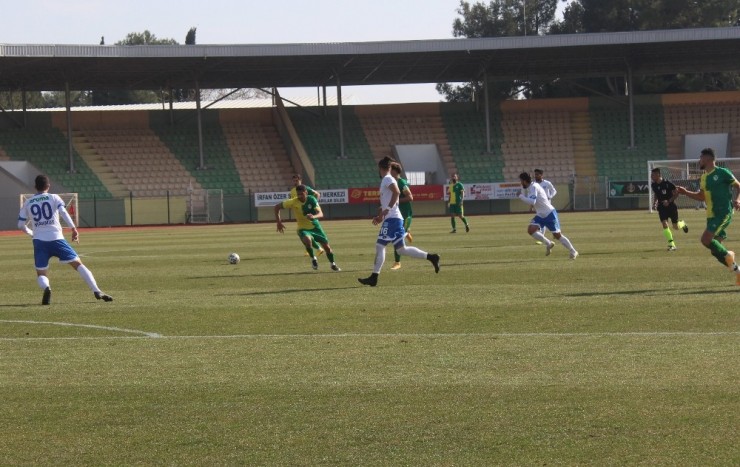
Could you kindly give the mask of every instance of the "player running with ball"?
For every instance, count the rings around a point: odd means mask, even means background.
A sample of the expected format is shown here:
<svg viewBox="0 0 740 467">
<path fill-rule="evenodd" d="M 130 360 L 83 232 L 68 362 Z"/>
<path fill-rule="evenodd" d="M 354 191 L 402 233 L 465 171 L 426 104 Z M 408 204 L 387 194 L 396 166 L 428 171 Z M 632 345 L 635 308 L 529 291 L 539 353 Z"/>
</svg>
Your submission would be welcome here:
<svg viewBox="0 0 740 467">
<path fill-rule="evenodd" d="M 281 209 L 292 209 L 296 220 L 297 230 L 298 236 L 310 257 L 313 270 L 318 270 L 318 261 L 314 253 L 313 243 L 316 242 L 321 245 L 326 252 L 328 261 L 332 270 L 338 272 L 342 270 L 336 265 L 333 250 L 329 244 L 329 241 L 320 223 L 319 219 L 323 218 L 323 213 L 316 198 L 308 195 L 307 188 L 303 185 L 298 185 L 296 188 L 297 197 L 279 203 L 274 206 L 274 212 L 278 233 L 284 233 L 285 227 L 280 214 Z"/>
</svg>

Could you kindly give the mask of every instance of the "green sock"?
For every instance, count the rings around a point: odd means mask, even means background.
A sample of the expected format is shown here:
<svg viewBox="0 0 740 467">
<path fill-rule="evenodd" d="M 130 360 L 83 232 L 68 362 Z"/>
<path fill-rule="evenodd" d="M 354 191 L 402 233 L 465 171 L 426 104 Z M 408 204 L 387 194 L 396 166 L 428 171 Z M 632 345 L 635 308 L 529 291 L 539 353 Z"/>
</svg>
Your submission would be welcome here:
<svg viewBox="0 0 740 467">
<path fill-rule="evenodd" d="M 334 256 L 333 252 L 331 253 L 326 253 L 328 259 L 330 263 L 334 263 Z"/>
<path fill-rule="evenodd" d="M 468 226 L 468 223 L 466 218 L 464 217 L 462 217 L 463 222 L 465 226 Z"/>
<path fill-rule="evenodd" d="M 407 232 L 411 229 L 410 228 L 412 221 L 412 217 L 410 216 L 404 220 L 404 228 Z"/>
<path fill-rule="evenodd" d="M 670 246 L 674 244 L 672 233 L 669 227 L 667 227 L 663 229 L 663 234 L 664 236 L 667 240 Z"/>
<path fill-rule="evenodd" d="M 454 217 L 451 217 L 451 225 L 453 230 L 457 229 L 456 228 L 456 221 Z"/>
<path fill-rule="evenodd" d="M 396 263 L 399 263 L 401 259 L 401 258 L 397 251 L 394 248 L 394 258 Z"/>
<path fill-rule="evenodd" d="M 726 265 L 725 260 L 726 255 L 727 257 L 727 249 L 720 242 L 715 239 L 713 239 L 709 247 L 712 254 L 722 265 Z"/>
<path fill-rule="evenodd" d="M 307 251 L 309 256 L 313 258 L 314 256 L 313 248 L 310 246 L 305 246 L 305 250 Z"/>
</svg>

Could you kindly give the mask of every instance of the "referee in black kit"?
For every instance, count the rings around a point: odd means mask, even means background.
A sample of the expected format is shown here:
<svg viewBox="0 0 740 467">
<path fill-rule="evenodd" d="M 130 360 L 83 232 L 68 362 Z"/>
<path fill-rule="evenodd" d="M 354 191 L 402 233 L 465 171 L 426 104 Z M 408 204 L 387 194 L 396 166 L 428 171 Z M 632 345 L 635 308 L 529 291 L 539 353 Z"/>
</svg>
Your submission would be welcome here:
<svg viewBox="0 0 740 467">
<path fill-rule="evenodd" d="M 688 227 L 683 220 L 679 220 L 678 208 L 674 201 L 679 195 L 676 186 L 670 181 L 663 179 L 659 168 L 654 168 L 651 172 L 651 188 L 655 196 L 654 206 L 653 207 L 657 209 L 662 226 L 664 236 L 668 242 L 668 246 L 667 251 L 675 251 L 676 247 L 671 230 L 668 225 L 668 218 L 672 221 L 674 230 L 681 229 L 688 234 Z"/>
</svg>

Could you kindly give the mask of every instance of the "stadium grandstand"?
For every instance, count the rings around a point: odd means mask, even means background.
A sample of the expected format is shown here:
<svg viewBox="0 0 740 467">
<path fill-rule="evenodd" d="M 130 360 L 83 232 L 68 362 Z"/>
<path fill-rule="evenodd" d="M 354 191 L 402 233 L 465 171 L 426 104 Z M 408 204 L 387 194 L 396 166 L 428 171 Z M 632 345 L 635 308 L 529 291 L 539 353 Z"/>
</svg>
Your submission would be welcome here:
<svg viewBox="0 0 740 467">
<path fill-rule="evenodd" d="M 190 221 L 187 203 L 194 192 L 215 190 L 222 194 L 226 221 L 255 221 L 270 216 L 255 203 L 255 194 L 286 191 L 293 173 L 301 173 L 308 184 L 326 190 L 373 187 L 377 182 L 376 161 L 385 156 L 403 157 L 410 148 L 418 148 L 430 162 L 429 168 L 414 169 L 425 177 L 421 184 L 443 184 L 451 172 L 458 172 L 465 183 L 515 183 L 519 172 L 541 167 L 564 195 L 559 208 L 579 209 L 579 195 L 594 199 L 593 186 L 604 186 L 604 180 L 645 181 L 648 160 L 689 158 L 683 143 L 687 134 L 728 135 L 724 157 L 740 156 L 740 92 L 521 100 L 497 102 L 358 105 L 350 99 L 327 102 L 283 102 L 276 89 L 282 86 L 317 86 L 433 82 L 462 82 L 480 78 L 482 69 L 487 79 L 614 76 L 704 71 L 737 71 L 740 66 L 740 28 L 504 38 L 348 44 L 315 44 L 248 46 L 183 46 L 132 48 L 113 46 L 0 46 L 0 90 L 42 90 L 119 88 L 194 88 L 259 87 L 274 89 L 272 100 L 202 102 L 41 110 L 5 109 L 0 120 L 0 169 L 2 206 L 17 205 L 18 194 L 29 191 L 29 173 L 48 173 L 58 191 L 79 193 L 81 225 L 112 225 Z M 506 199 L 471 208 L 472 212 L 504 212 L 516 209 Z M 352 216 L 366 210 L 336 206 L 332 214 Z M 445 212 L 442 200 L 428 205 L 427 213 Z M 638 207 L 631 202 L 616 207 Z M 10 163 L 28 163 L 24 169 Z"/>
</svg>

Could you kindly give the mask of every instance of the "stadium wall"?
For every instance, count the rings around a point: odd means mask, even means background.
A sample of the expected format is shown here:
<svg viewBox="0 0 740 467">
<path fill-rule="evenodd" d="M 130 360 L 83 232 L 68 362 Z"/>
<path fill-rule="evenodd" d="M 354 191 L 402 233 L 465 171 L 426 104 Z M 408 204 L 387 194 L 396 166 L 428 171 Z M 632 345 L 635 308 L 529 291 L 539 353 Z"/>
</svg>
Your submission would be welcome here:
<svg viewBox="0 0 740 467">
<path fill-rule="evenodd" d="M 135 129 L 147 128 L 149 124 L 148 112 L 144 111 L 87 111 L 76 111 L 72 112 L 72 129 L 86 128 L 95 129 L 116 129 L 120 128 Z M 67 119 L 66 112 L 62 111 L 51 112 L 51 120 L 53 128 L 57 128 L 66 134 L 67 128 Z"/>
<path fill-rule="evenodd" d="M 127 221 L 125 202 L 128 201 L 124 198 L 116 199 L 83 199 L 79 200 L 79 223 L 81 227 L 105 227 L 129 225 Z"/>
<path fill-rule="evenodd" d="M 273 125 L 273 107 L 268 108 L 244 109 L 221 109 L 217 111 L 220 124 L 226 124 L 243 123 L 245 122 L 256 123 L 264 125 Z"/>
<path fill-rule="evenodd" d="M 381 104 L 357 106 L 353 106 L 354 112 L 359 117 L 383 116 L 390 115 L 419 116 L 440 116 L 440 103 L 407 103 L 405 104 Z"/>
<path fill-rule="evenodd" d="M 563 98 L 543 99 L 521 100 L 514 100 L 502 101 L 500 105 L 501 112 L 516 111 L 587 111 L 589 107 L 589 98 L 583 98 Z"/>
<path fill-rule="evenodd" d="M 661 95 L 661 101 L 662 105 L 684 105 L 688 104 L 699 105 L 724 104 L 740 104 L 740 91 L 722 91 L 720 92 L 686 93 L 672 94 L 665 94 Z"/>
<path fill-rule="evenodd" d="M 128 225 L 165 224 L 185 224 L 187 216 L 187 203 L 185 197 L 171 197 L 167 198 L 162 198 L 136 199 L 124 204 L 126 211 L 125 213 Z"/>
<path fill-rule="evenodd" d="M 26 124 L 28 128 L 45 129 L 52 129 L 51 118 L 51 112 L 37 111 L 27 111 L 25 118 Z M 0 118 L 0 130 L 7 129 L 13 129 L 17 128 L 16 122 L 22 126 L 24 119 L 23 111 L 7 111 L 3 113 L 7 118 Z"/>
<path fill-rule="evenodd" d="M 0 218 L 0 230 L 13 230 L 17 228 L 17 215 L 19 208 L 19 193 L 30 193 L 33 189 L 33 181 L 38 171 L 30 164 L 26 162 L 8 161 L 0 161 L 0 210 L 3 214 Z"/>
</svg>

